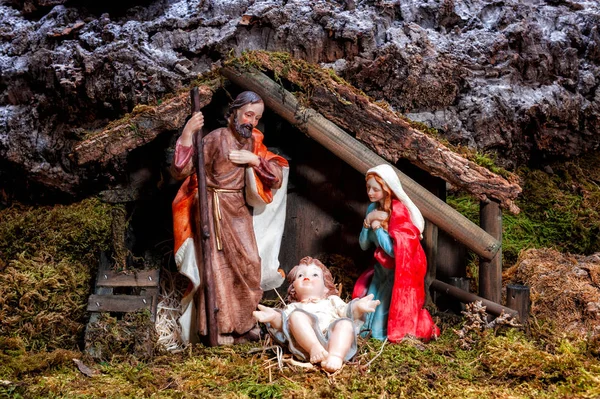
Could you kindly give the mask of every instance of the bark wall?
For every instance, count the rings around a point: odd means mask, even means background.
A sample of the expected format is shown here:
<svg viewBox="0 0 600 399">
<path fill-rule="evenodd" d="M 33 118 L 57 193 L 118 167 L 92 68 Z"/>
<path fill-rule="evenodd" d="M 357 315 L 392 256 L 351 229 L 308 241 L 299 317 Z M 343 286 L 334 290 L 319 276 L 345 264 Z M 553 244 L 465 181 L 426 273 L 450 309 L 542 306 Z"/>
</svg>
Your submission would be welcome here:
<svg viewBox="0 0 600 399">
<path fill-rule="evenodd" d="M 386 100 L 410 117 L 438 128 L 450 141 L 498 152 L 505 167 L 550 156 L 574 156 L 599 148 L 600 60 L 600 5 L 592 1 L 501 1 L 405 0 L 399 1 L 321 0 L 308 3 L 302 0 L 164 0 L 149 2 L 126 0 L 115 6 L 95 2 L 52 0 L 12 0 L 0 6 L 0 183 L 17 176 L 51 190 L 74 192 L 91 179 L 98 179 L 98 170 L 77 166 L 69 156 L 74 145 L 90 130 L 98 129 L 133 109 L 136 104 L 154 104 L 167 94 L 175 92 L 234 52 L 252 49 L 287 51 L 299 58 L 328 65 L 372 97 Z M 126 158 L 114 162 L 114 170 L 126 167 Z"/>
</svg>

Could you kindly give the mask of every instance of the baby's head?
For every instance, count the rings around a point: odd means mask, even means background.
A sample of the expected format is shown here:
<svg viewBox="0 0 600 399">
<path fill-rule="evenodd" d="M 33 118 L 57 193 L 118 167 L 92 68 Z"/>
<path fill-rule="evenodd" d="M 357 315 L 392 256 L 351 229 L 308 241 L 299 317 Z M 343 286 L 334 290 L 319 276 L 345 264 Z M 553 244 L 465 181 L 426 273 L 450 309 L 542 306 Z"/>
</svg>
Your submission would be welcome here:
<svg viewBox="0 0 600 399">
<path fill-rule="evenodd" d="M 317 259 L 310 257 L 305 257 L 300 260 L 299 264 L 292 269 L 288 274 L 287 278 L 289 285 L 288 289 L 287 302 L 296 302 L 311 298 L 318 298 L 323 299 L 331 295 L 339 295 L 338 291 L 333 282 L 333 277 L 327 268 Z"/>
</svg>

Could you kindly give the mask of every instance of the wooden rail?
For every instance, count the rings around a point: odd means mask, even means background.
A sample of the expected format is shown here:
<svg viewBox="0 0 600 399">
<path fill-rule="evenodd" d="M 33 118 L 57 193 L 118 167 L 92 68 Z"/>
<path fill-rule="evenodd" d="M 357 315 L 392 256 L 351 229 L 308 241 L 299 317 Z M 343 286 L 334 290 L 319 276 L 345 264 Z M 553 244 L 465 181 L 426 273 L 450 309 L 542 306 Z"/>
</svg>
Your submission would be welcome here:
<svg viewBox="0 0 600 399">
<path fill-rule="evenodd" d="M 224 76 L 237 85 L 257 93 L 263 98 L 265 105 L 314 139 L 362 174 L 372 167 L 388 162 L 334 124 L 312 109 L 302 106 L 292 94 L 262 73 L 254 69 L 239 71 L 231 67 L 224 67 L 221 72 Z M 404 174 L 395 168 L 405 190 L 420 210 L 424 217 L 472 250 L 483 259 L 492 260 L 500 248 L 501 243 L 485 231 Z"/>
<path fill-rule="evenodd" d="M 434 280 L 430 286 L 437 291 L 453 297 L 464 303 L 469 303 L 477 301 L 481 301 L 484 306 L 486 306 L 486 311 L 491 314 L 498 316 L 503 312 L 514 317 L 519 317 L 519 311 L 501 305 L 497 303 L 468 292 L 456 287 L 438 280 Z"/>
</svg>

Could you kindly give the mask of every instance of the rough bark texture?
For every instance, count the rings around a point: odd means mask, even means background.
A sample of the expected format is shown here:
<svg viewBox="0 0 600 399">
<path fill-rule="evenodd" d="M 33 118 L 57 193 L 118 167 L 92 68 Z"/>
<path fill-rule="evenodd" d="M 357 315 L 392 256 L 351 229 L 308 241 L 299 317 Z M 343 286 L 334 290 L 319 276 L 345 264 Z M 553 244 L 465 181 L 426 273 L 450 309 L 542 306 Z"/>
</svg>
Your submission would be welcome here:
<svg viewBox="0 0 600 399">
<path fill-rule="evenodd" d="M 519 213 L 519 208 L 513 203 L 521 191 L 517 175 L 509 175 L 508 179 L 496 174 L 457 154 L 434 138 L 420 130 L 412 127 L 411 123 L 386 107 L 375 103 L 362 93 L 344 83 L 340 83 L 327 72 L 303 62 L 260 51 L 232 61 L 222 74 L 235 81 L 232 75 L 242 75 L 242 80 L 254 80 L 255 68 L 244 68 L 244 63 L 256 64 L 256 66 L 290 82 L 302 88 L 301 92 L 303 99 L 310 107 L 347 132 L 351 132 L 360 141 L 380 156 L 394 163 L 402 159 L 406 159 L 432 175 L 440 178 L 486 202 L 492 198 L 514 213 Z M 297 125 L 302 129 L 304 123 L 302 110 L 295 109 Z M 271 93 L 271 97 L 277 98 L 280 103 L 290 101 L 278 96 L 282 89 L 277 85 L 277 93 Z M 250 87 L 265 85 L 258 78 Z"/>
<path fill-rule="evenodd" d="M 338 93 L 349 103 L 342 103 L 325 88 L 317 88 L 310 100 L 324 116 L 346 130 L 354 133 L 357 138 L 383 157 L 393 162 L 403 158 L 408 160 L 434 176 L 440 177 L 454 186 L 472 194 L 484 201 L 494 198 L 513 213 L 518 213 L 519 209 L 513 202 L 522 191 L 515 179 L 510 181 L 462 157 L 423 132 L 413 128 L 407 122 L 388 110 L 371 103 L 363 96 L 358 95 L 346 88 L 340 86 Z"/>
<path fill-rule="evenodd" d="M 600 7 L 597 2 L 549 0 L 516 1 L 453 0 L 347 1 L 259 0 L 161 0 L 153 2 L 126 0 L 113 7 L 112 3 L 52 0 L 15 0 L 0 6 L 0 183 L 16 176 L 49 189 L 73 192 L 92 177 L 89 168 L 79 167 L 69 156 L 86 131 L 98 130 L 132 110 L 138 104 L 156 104 L 158 100 L 190 83 L 197 74 L 207 71 L 231 52 L 256 49 L 290 52 L 294 57 L 333 67 L 338 73 L 376 99 L 384 99 L 411 118 L 425 122 L 438 129 L 447 139 L 483 150 L 496 151 L 505 167 L 556 156 L 574 157 L 599 148 L 600 58 Z"/>
<path fill-rule="evenodd" d="M 130 150 L 143 145 L 151 141 L 162 132 L 170 130 L 177 130 L 183 125 L 186 118 L 191 113 L 189 93 L 184 92 L 163 102 L 155 107 L 143 107 L 134 109 L 134 115 L 119 121 L 113 126 L 109 127 L 76 145 L 73 154 L 79 165 L 91 162 L 106 162 Z M 206 106 L 212 100 L 212 92 L 209 87 L 203 86 L 199 88 L 200 100 L 200 108 Z"/>
</svg>

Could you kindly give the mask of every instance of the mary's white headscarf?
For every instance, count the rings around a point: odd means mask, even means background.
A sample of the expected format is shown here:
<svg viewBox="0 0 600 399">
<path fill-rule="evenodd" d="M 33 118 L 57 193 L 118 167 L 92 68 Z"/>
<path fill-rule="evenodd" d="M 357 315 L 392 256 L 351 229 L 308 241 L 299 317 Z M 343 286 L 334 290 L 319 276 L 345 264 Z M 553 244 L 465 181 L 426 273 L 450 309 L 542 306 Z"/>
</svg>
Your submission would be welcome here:
<svg viewBox="0 0 600 399">
<path fill-rule="evenodd" d="M 408 196 L 403 189 L 400 181 L 394 169 L 389 164 L 382 164 L 368 170 L 366 174 L 375 174 L 382 178 L 394 194 L 407 208 L 410 214 L 411 221 L 419 230 L 422 233 L 424 229 L 424 219 L 420 211 Z"/>
</svg>

